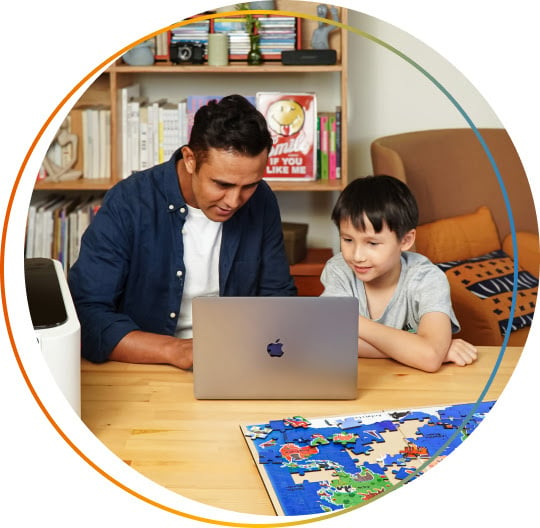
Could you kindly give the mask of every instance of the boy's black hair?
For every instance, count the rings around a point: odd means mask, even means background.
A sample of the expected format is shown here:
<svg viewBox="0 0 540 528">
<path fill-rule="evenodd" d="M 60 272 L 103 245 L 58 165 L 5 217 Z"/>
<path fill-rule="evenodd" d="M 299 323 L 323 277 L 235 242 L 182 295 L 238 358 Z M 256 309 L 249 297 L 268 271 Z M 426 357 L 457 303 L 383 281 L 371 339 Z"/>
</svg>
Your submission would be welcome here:
<svg viewBox="0 0 540 528">
<path fill-rule="evenodd" d="M 266 149 L 270 152 L 272 145 L 272 139 L 264 116 L 243 96 L 234 94 L 224 97 L 218 101 L 214 100 L 202 107 L 196 112 L 189 142 L 189 146 L 194 153 L 198 163 L 202 163 L 207 157 L 209 148 L 212 148 L 234 152 L 248 156 L 256 156 Z"/>
<path fill-rule="evenodd" d="M 364 213 L 377 233 L 381 231 L 385 224 L 400 240 L 412 229 L 416 228 L 418 221 L 418 209 L 416 200 L 406 184 L 394 177 L 385 175 L 369 176 L 353 180 L 341 193 L 333 209 L 331 218 L 339 229 L 341 221 L 349 219 L 355 228 L 365 231 Z"/>
</svg>

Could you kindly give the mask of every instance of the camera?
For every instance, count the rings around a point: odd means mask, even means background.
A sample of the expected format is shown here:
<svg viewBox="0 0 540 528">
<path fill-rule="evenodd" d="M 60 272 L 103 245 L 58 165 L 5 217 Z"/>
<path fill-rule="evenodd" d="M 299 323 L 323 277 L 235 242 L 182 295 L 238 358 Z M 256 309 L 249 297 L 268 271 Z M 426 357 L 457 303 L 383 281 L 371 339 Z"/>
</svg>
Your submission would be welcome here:
<svg viewBox="0 0 540 528">
<path fill-rule="evenodd" d="M 204 61 L 205 48 L 203 43 L 195 42 L 183 41 L 185 42 L 171 42 L 169 47 L 170 55 L 170 59 L 173 63 L 180 64 L 185 63 L 202 64 Z"/>
</svg>

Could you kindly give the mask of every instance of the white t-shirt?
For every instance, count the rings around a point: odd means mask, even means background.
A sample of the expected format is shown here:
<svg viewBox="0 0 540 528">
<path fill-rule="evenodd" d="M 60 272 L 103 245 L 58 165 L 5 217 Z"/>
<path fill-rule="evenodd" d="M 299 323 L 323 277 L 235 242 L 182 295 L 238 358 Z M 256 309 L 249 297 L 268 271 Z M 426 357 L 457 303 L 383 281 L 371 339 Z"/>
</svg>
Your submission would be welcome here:
<svg viewBox="0 0 540 528">
<path fill-rule="evenodd" d="M 209 220 L 200 209 L 187 206 L 188 212 L 182 233 L 184 249 L 185 280 L 180 312 L 175 335 L 180 338 L 192 338 L 192 299 L 198 296 L 219 295 L 219 261 L 222 231 L 222 223 Z"/>
</svg>

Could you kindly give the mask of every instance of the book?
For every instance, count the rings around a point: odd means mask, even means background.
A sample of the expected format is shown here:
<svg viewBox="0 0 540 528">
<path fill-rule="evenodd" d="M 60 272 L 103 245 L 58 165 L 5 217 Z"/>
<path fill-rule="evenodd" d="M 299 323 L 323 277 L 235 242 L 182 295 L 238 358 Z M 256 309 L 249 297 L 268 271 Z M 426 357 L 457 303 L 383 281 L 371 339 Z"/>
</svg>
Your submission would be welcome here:
<svg viewBox="0 0 540 528">
<path fill-rule="evenodd" d="M 126 178 L 130 173 L 130 167 L 128 153 L 128 137 L 127 133 L 128 125 L 128 103 L 130 99 L 140 96 L 140 84 L 134 84 L 118 89 L 117 93 L 118 105 L 118 136 L 120 159 L 120 174 L 121 178 Z"/>
<path fill-rule="evenodd" d="M 127 139 L 127 147 L 126 158 L 128 173 L 129 174 L 141 169 L 140 152 L 140 110 L 142 105 L 146 104 L 147 100 L 145 96 L 131 97 L 127 104 L 127 127 L 126 131 Z"/>
<path fill-rule="evenodd" d="M 337 106 L 335 114 L 336 132 L 336 179 L 341 179 L 341 169 L 342 165 L 341 161 L 342 157 L 342 110 L 341 106 Z"/>
<path fill-rule="evenodd" d="M 217 103 L 223 96 L 211 95 L 189 95 L 186 99 L 186 107 L 187 125 L 186 131 L 187 137 L 189 139 L 194 120 L 194 116 L 198 109 L 207 104 L 214 99 Z"/>
<path fill-rule="evenodd" d="M 320 150 L 319 154 L 320 164 L 320 177 L 322 181 L 327 181 L 329 177 L 329 134 L 328 125 L 329 115 L 324 113 L 319 115 L 320 127 L 319 133 L 320 135 Z"/>
<path fill-rule="evenodd" d="M 328 177 L 331 181 L 337 179 L 336 176 L 336 120 L 335 115 L 330 115 L 328 121 L 328 125 L 329 143 L 328 148 L 329 152 L 328 157 L 328 164 L 329 168 L 328 173 Z"/>
<path fill-rule="evenodd" d="M 159 129 L 160 144 L 159 147 L 159 158 L 160 162 L 168 160 L 179 146 L 179 124 L 178 105 L 173 103 L 165 103 L 159 107 L 160 114 Z"/>
<path fill-rule="evenodd" d="M 297 181 L 307 181 L 316 179 L 317 163 L 317 141 L 316 137 L 317 119 L 317 99 L 315 93 L 307 93 L 257 92 L 256 97 L 256 107 L 265 116 L 273 141 L 273 146 L 270 153 L 265 175 L 266 180 Z"/>
</svg>

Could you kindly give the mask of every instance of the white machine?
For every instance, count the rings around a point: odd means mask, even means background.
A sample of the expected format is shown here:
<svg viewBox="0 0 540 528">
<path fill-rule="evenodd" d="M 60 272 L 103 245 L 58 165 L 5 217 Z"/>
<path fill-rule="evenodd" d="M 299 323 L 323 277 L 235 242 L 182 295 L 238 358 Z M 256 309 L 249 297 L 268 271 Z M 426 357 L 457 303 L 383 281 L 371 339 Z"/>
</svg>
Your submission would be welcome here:
<svg viewBox="0 0 540 528">
<path fill-rule="evenodd" d="M 32 321 L 41 350 L 53 377 L 66 398 L 80 417 L 80 326 L 61 263 L 56 260 L 45 258 L 30 258 L 25 260 L 25 278 L 28 302 Z"/>
</svg>

